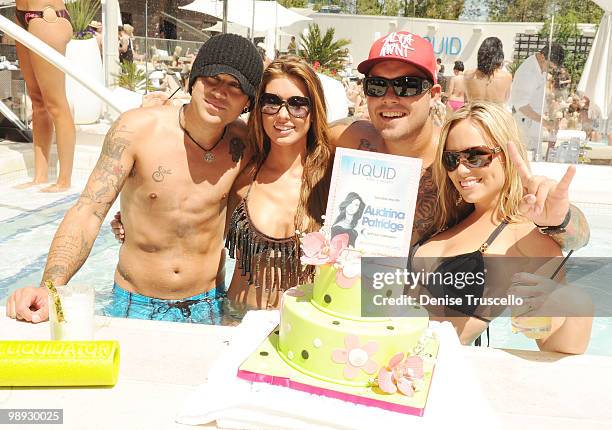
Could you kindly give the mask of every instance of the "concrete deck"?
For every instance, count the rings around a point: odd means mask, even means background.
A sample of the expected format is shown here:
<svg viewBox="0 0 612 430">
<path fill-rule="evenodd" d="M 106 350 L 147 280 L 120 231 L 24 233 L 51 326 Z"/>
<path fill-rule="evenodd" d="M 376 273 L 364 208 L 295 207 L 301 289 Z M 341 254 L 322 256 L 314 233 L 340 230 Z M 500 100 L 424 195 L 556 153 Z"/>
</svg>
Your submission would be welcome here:
<svg viewBox="0 0 612 430">
<path fill-rule="evenodd" d="M 64 408 L 64 429 L 187 429 L 191 427 L 174 423 L 174 417 L 193 389 L 204 381 L 212 361 L 228 347 L 234 328 L 97 317 L 96 339 L 117 339 L 121 346 L 121 364 L 119 382 L 114 388 L 53 389 L 11 388 L 0 389 L 0 408 Z M 565 356 L 560 354 L 472 347 L 460 347 L 468 364 L 472 366 L 477 379 L 473 383 L 478 384 L 506 429 L 531 428 L 558 430 L 582 428 L 595 429 L 612 429 L 612 410 L 609 406 L 609 391 L 612 384 L 612 357 L 584 356 Z M 8 340 L 21 339 L 49 339 L 48 322 L 35 325 L 7 319 L 4 308 L 0 308 L 0 338 Z M 453 417 L 448 417 L 448 428 L 453 428 Z M 381 415 L 381 428 L 384 428 L 384 415 Z M 478 414 L 478 405 L 474 404 L 474 414 Z"/>
<path fill-rule="evenodd" d="M 86 181 L 99 156 L 105 135 L 109 127 L 108 123 L 99 123 L 97 124 L 78 126 L 77 130 L 73 177 L 73 182 L 77 183 Z M 0 141 L 0 184 L 14 184 L 26 180 L 28 175 L 32 176 L 34 168 L 34 158 L 33 143 L 19 143 L 7 141 Z M 51 160 L 49 174 L 51 180 L 57 176 L 57 146 L 52 144 L 50 156 Z"/>
</svg>

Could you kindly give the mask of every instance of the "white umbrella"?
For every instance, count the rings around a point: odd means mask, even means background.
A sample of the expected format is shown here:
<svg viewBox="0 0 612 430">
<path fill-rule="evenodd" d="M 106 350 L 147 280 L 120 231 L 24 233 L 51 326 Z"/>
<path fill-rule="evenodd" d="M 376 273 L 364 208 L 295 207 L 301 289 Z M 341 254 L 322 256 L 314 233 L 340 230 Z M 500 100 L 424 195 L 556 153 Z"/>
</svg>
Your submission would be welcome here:
<svg viewBox="0 0 612 430">
<path fill-rule="evenodd" d="M 245 37 L 248 37 L 250 27 L 246 27 L 236 23 L 228 22 L 227 25 L 227 33 L 238 34 Z M 210 27 L 204 29 L 205 31 L 216 32 L 222 32 L 222 22 L 220 21 L 214 25 Z M 254 32 L 254 36 L 259 38 L 267 36 L 267 32 L 259 31 Z"/>
<path fill-rule="evenodd" d="M 348 117 L 348 101 L 343 84 L 337 80 L 321 73 L 317 73 L 322 85 L 326 103 L 327 113 L 327 118 L 328 122 L 331 122 Z"/>
<path fill-rule="evenodd" d="M 578 91 L 590 98 L 590 114 L 600 115 L 604 121 L 609 119 L 612 106 L 612 0 L 594 0 L 598 5 L 604 9 L 604 15 L 599 26 L 598 31 L 591 49 L 578 86 Z"/>
<path fill-rule="evenodd" d="M 300 21 L 308 21 L 312 19 L 292 11 L 282 6 L 275 1 L 266 1 L 258 0 L 254 2 L 255 8 L 254 31 L 266 32 L 270 28 L 286 27 Z M 253 1 L 249 0 L 228 0 L 228 21 L 233 22 L 251 28 L 253 21 Z M 186 6 L 178 7 L 182 9 L 203 13 L 222 19 L 223 19 L 223 0 L 196 0 Z"/>
</svg>

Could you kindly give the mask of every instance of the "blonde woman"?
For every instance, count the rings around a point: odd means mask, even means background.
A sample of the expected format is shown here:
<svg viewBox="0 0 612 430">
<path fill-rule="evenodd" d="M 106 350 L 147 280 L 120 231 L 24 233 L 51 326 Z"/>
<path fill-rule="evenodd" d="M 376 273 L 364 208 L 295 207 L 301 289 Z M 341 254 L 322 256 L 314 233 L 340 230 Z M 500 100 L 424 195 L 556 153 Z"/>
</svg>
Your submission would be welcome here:
<svg viewBox="0 0 612 430">
<path fill-rule="evenodd" d="M 134 62 L 133 38 L 134 40 L 133 32 L 134 28 L 129 24 L 125 24 L 120 28 L 119 41 L 120 42 L 119 49 L 119 58 L 121 63 L 128 62 Z"/>
<path fill-rule="evenodd" d="M 416 250 L 415 257 L 437 257 L 441 259 L 435 270 L 441 272 L 449 272 L 457 268 L 466 271 L 484 268 L 484 256 L 525 257 L 557 257 L 562 255 L 559 245 L 548 236 L 541 233 L 532 222 L 521 214 L 520 207 L 526 197 L 524 187 L 528 187 L 525 149 L 520 143 L 519 134 L 513 118 L 498 103 L 476 102 L 467 105 L 455 112 L 442 129 L 434 165 L 434 180 L 439 191 L 433 230 L 440 232 Z M 554 317 L 552 323 L 552 331 L 548 336 L 537 341 L 541 350 L 575 353 L 583 353 L 588 343 L 592 321 L 590 317 Z M 489 320 L 476 314 L 475 307 L 464 305 L 453 308 L 447 315 L 464 315 L 449 318 L 455 326 L 463 343 L 472 343 L 488 325 Z M 461 290 L 460 294 L 483 294 L 476 285 Z M 572 170 L 557 185 L 566 188 L 571 180 Z M 572 300 L 582 300 L 587 315 L 590 308 L 586 298 L 572 295 Z M 486 285 L 499 273 L 488 269 Z M 510 155 L 510 151 L 515 151 L 514 160 Z M 582 305 L 574 301 L 567 301 L 573 304 Z M 515 142 L 513 149 L 508 143 Z"/>
<path fill-rule="evenodd" d="M 75 127 L 65 92 L 65 77 L 64 73 L 24 46 L 17 42 L 16 48 L 21 70 L 32 102 L 32 123 L 34 146 L 34 177 L 32 181 L 18 186 L 24 188 L 48 182 L 49 155 L 54 128 L 60 168 L 56 184 L 43 188 L 43 192 L 57 192 L 67 190 L 71 184 L 75 142 Z M 16 0 L 16 18 L 19 25 L 59 52 L 65 54 L 66 47 L 72 36 L 73 30 L 69 15 L 62 0 Z"/>
<path fill-rule="evenodd" d="M 236 258 L 236 267 L 228 294 L 231 303 L 240 308 L 255 308 L 278 307 L 283 290 L 304 282 L 310 275 L 301 269 L 299 241 L 296 232 L 312 232 L 320 229 L 327 200 L 332 153 L 329 143 L 325 103 L 321 84 L 313 69 L 298 57 L 286 57 L 274 61 L 265 70 L 254 108 L 249 117 L 248 125 L 255 155 L 252 163 L 235 181 L 229 205 L 237 205 L 231 216 L 226 244 L 232 257 Z"/>
</svg>

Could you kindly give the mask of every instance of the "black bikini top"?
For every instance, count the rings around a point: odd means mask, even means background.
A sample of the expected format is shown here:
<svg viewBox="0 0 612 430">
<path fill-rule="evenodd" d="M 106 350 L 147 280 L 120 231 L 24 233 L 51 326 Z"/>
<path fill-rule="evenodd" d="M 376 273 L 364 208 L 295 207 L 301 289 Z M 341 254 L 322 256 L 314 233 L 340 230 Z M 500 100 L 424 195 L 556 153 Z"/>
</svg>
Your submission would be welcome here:
<svg viewBox="0 0 612 430">
<path fill-rule="evenodd" d="M 495 229 L 483 244 L 476 250 L 472 252 L 444 258 L 442 262 L 435 271 L 445 272 L 453 269 L 459 267 L 465 272 L 477 273 L 479 269 L 484 269 L 484 260 L 483 255 L 487 250 L 488 248 L 508 224 L 508 220 L 503 220 Z M 470 270 L 473 266 L 474 270 Z"/>
<path fill-rule="evenodd" d="M 508 220 L 504 219 L 495 229 L 483 244 L 475 251 L 445 258 L 442 261 L 437 267 L 434 272 L 440 272 L 443 278 L 448 272 L 455 278 L 455 273 L 471 273 L 476 274 L 481 273 L 485 273 L 484 254 L 493 242 L 508 224 Z M 435 297 L 440 298 L 447 297 L 451 298 L 456 297 L 462 297 L 461 305 L 452 305 L 447 307 L 465 315 L 476 318 L 488 324 L 491 321 L 476 314 L 477 305 L 472 304 L 467 300 L 465 296 L 472 295 L 479 298 L 483 296 L 485 285 L 485 281 L 480 284 L 473 284 L 467 285 L 460 289 L 444 283 L 440 285 L 435 282 L 427 284 L 426 289 Z M 481 346 L 482 342 L 482 334 L 474 342 L 475 346 Z M 489 346 L 490 338 L 489 328 L 487 325 L 487 346 Z M 421 243 L 418 243 L 413 249 L 411 253 L 413 256 Z"/>
<path fill-rule="evenodd" d="M 444 279 L 446 274 L 452 274 L 453 279 L 457 279 L 456 274 L 462 273 L 464 277 L 468 272 L 474 274 L 473 279 L 477 279 L 476 274 L 485 273 L 485 265 L 483 255 L 489 247 L 502 231 L 508 224 L 508 220 L 504 220 L 495 229 L 484 243 L 476 250 L 472 252 L 444 258 L 433 272 L 442 274 L 437 278 L 433 278 L 434 282 L 430 282 L 425 286 L 434 297 L 442 298 L 446 296 L 451 297 L 462 297 L 462 304 L 448 307 L 469 316 L 482 320 L 488 323 L 491 321 L 475 314 L 477 305 L 470 305 L 465 296 L 472 295 L 479 298 L 483 296 L 485 285 L 484 278 L 482 283 L 474 283 L 468 284 L 460 288 L 445 283 L 439 284 L 435 282 L 438 279 Z M 413 254 L 417 250 L 413 249 Z"/>
<path fill-rule="evenodd" d="M 314 272 L 310 267 L 303 269 L 300 260 L 300 254 L 299 239 L 297 235 L 285 238 L 274 238 L 263 233 L 252 223 L 249 213 L 247 203 L 252 184 L 252 182 L 245 197 L 236 208 L 232 214 L 225 245 L 231 258 L 237 258 L 236 263 L 243 276 L 248 275 L 248 282 L 256 287 L 265 286 L 267 292 L 283 290 L 310 281 Z"/>
</svg>

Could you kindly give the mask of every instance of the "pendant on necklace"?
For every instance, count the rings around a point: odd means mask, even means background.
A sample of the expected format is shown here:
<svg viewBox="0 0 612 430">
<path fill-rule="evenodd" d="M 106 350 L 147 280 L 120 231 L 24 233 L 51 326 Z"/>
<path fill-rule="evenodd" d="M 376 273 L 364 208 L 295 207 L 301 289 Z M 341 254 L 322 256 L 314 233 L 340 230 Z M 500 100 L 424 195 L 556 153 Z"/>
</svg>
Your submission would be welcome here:
<svg viewBox="0 0 612 430">
<path fill-rule="evenodd" d="M 213 153 L 210 151 L 206 151 L 203 156 L 204 161 L 209 162 L 207 163 L 211 163 L 213 162 L 215 158 Z"/>
</svg>

